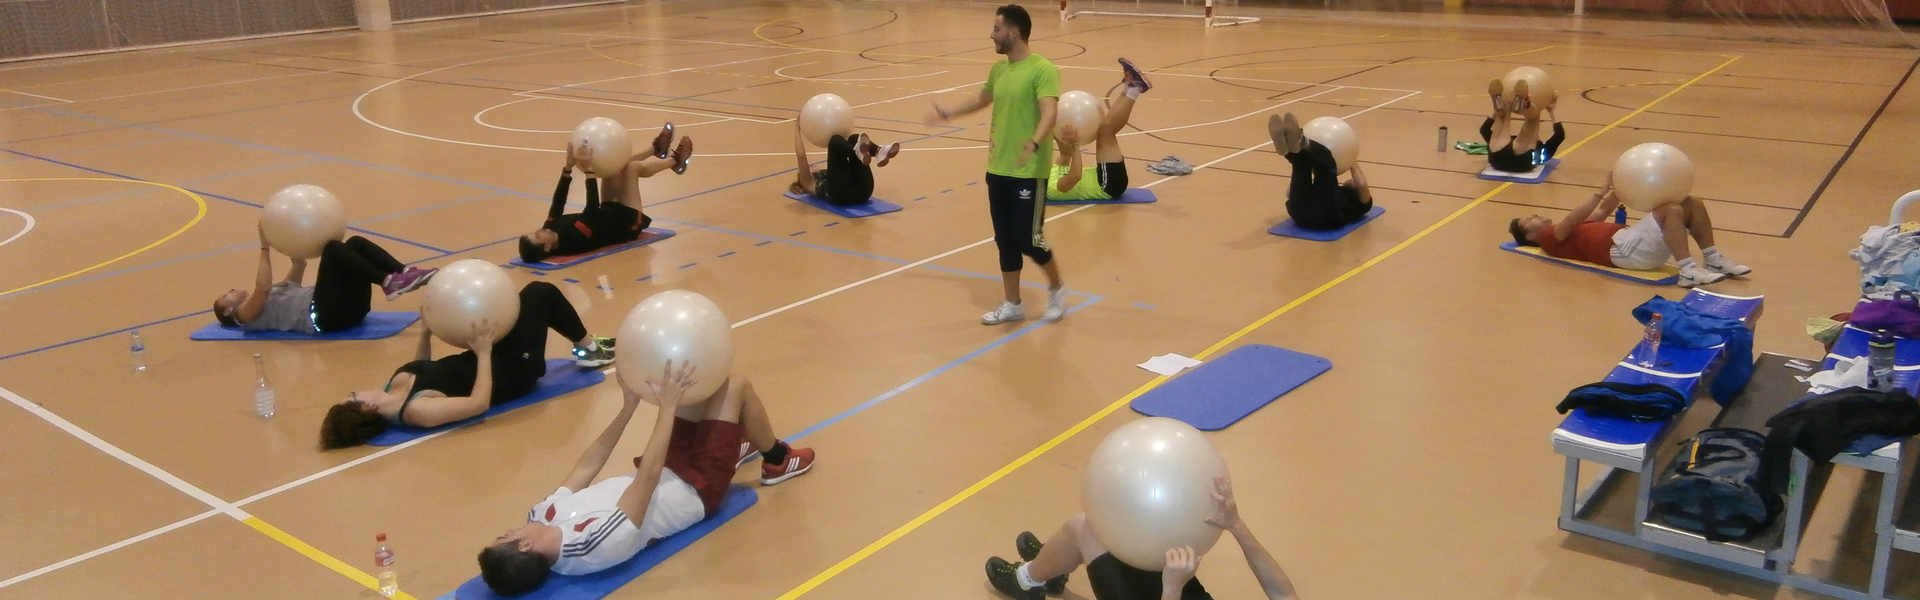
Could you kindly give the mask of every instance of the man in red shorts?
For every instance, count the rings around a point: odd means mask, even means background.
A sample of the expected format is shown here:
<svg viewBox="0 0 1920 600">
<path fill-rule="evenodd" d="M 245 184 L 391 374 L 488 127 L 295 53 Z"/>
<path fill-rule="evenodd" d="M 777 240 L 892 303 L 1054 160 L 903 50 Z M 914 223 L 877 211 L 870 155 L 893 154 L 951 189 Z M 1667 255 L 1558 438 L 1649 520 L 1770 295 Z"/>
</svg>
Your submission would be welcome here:
<svg viewBox="0 0 1920 600">
<path fill-rule="evenodd" d="M 1509 223 L 1509 232 L 1518 246 L 1538 246 L 1548 256 L 1585 262 L 1601 266 L 1635 270 L 1656 270 L 1672 259 L 1679 268 L 1679 286 L 1687 288 L 1719 282 L 1728 277 L 1743 277 L 1753 270 L 1723 256 L 1715 244 L 1713 227 L 1704 203 L 1692 196 L 1657 206 L 1638 222 L 1630 226 L 1604 221 L 1620 204 L 1610 173 L 1604 187 L 1557 222 L 1537 214 L 1514 219 Z M 1696 263 L 1691 254 L 1689 239 L 1701 247 L 1702 262 Z"/>
<path fill-rule="evenodd" d="M 661 407 L 645 454 L 634 460 L 638 471 L 587 485 L 605 464 L 643 397 L 628 390 L 621 412 L 580 458 L 559 489 L 531 509 L 526 524 L 506 532 L 478 555 L 484 582 L 499 595 L 512 596 L 532 591 L 545 582 L 549 571 L 567 575 L 586 575 L 621 564 L 655 541 L 680 532 L 716 512 L 727 491 L 746 442 L 763 454 L 762 485 L 773 485 L 809 471 L 814 461 L 812 449 L 790 447 L 775 436 L 761 401 L 745 377 L 731 377 L 709 398 L 689 402 L 682 397 L 697 375 L 684 365 L 676 373 L 670 362 L 663 377 L 645 382 L 645 399 Z"/>
</svg>

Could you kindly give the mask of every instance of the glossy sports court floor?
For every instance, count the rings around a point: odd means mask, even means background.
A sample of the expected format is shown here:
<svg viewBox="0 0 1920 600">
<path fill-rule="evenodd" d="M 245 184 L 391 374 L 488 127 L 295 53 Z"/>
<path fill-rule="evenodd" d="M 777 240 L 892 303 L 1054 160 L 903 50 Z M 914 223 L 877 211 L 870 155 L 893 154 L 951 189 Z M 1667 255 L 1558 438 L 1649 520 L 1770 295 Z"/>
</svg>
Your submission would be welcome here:
<svg viewBox="0 0 1920 600">
<path fill-rule="evenodd" d="M 1920 57 L 1911 50 L 1717 40 L 1708 26 L 1695 35 L 1642 36 L 1356 22 L 1270 14 L 1261 24 L 1205 31 L 1192 21 L 1094 16 L 1062 24 L 1050 4 L 1035 4 L 1034 50 L 1062 65 L 1064 87 L 1103 93 L 1117 81 L 1116 57 L 1136 60 L 1155 82 L 1122 141 L 1137 185 L 1158 193 L 1159 204 L 1051 210 L 1047 230 L 1068 278 L 1075 310 L 1060 324 L 984 327 L 976 321 L 999 297 L 982 181 L 985 116 L 946 127 L 921 125 L 929 100 L 970 94 L 991 62 L 992 4 L 744 1 L 637 3 L 397 26 L 392 32 L 312 35 L 0 65 L 0 286 L 0 539 L 0 598 L 366 598 L 372 535 L 393 536 L 405 592 L 437 598 L 477 572 L 473 554 L 552 489 L 620 402 L 612 383 L 401 448 L 318 452 L 319 417 L 349 390 L 377 385 L 412 353 L 412 334 L 375 342 L 189 343 L 217 293 L 250 282 L 258 205 L 286 184 L 317 183 L 343 198 L 354 227 L 409 261 L 435 267 L 468 256 L 503 263 L 544 212 L 564 133 L 587 116 L 611 116 L 636 129 L 672 120 L 697 142 L 692 170 L 644 181 L 649 213 L 681 234 L 665 243 L 538 277 L 562 285 L 595 332 L 613 332 L 632 303 L 656 291 L 684 287 L 713 297 L 736 322 L 737 368 L 755 379 L 782 434 L 820 451 L 815 473 L 763 491 L 759 506 L 615 594 L 615 598 L 995 598 L 979 567 L 1024 528 L 1046 533 L 1079 509 L 1080 467 L 1103 434 L 1135 417 L 1124 402 L 1157 378 L 1133 364 L 1169 351 L 1202 358 L 1254 342 L 1330 357 L 1333 371 L 1212 438 L 1229 460 L 1245 516 L 1308 598 L 1772 598 L 1796 593 L 1556 530 L 1561 461 L 1546 444 L 1563 392 L 1599 376 L 1639 335 L 1627 311 L 1660 290 L 1607 279 L 1498 252 L 1507 219 L 1578 202 L 1626 147 L 1657 139 L 1690 153 L 1726 252 L 1757 272 L 1713 289 L 1769 297 L 1758 349 L 1814 357 L 1799 320 L 1848 309 L 1858 272 L 1845 253 L 1913 181 L 1920 97 L 1902 85 Z M 1264 119 L 1280 111 L 1347 117 L 1386 215 L 1337 243 L 1317 244 L 1265 234 L 1284 215 L 1285 163 L 1269 149 Z M 909 151 L 879 174 L 878 196 L 907 206 L 901 213 L 847 221 L 787 201 L 793 109 L 822 91 L 855 103 L 862 128 Z M 1434 150 L 1437 126 L 1467 140 L 1484 116 L 1486 81 L 1522 64 L 1547 68 L 1560 84 L 1571 139 L 1551 184 L 1512 187 L 1474 179 L 1481 158 Z M 1861 532 L 1848 502 L 1823 504 L 1809 553 L 1857 554 Z M 1225 543 L 1207 557 L 1200 576 L 1221 599 L 1260 595 L 1236 548 Z M 251 416 L 252 353 L 266 353 L 280 406 L 268 421 Z M 1162 179 L 1140 167 L 1172 154 L 1198 167 L 1192 175 Z M 151 370 L 129 370 L 128 330 L 143 331 Z M 1898 594 L 1920 593 L 1909 563 L 1894 572 Z M 615 456 L 638 452 L 637 434 Z"/>
</svg>

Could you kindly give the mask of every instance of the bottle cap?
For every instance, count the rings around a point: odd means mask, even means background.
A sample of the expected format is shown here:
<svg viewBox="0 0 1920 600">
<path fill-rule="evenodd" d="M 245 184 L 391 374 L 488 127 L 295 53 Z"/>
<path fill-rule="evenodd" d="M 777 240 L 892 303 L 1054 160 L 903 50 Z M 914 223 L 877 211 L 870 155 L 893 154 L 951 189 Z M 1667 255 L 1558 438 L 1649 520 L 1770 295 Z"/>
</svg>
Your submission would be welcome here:
<svg viewBox="0 0 1920 600">
<path fill-rule="evenodd" d="M 380 533 L 376 535 L 376 541 L 383 542 L 387 541 L 387 535 L 384 533 Z"/>
</svg>

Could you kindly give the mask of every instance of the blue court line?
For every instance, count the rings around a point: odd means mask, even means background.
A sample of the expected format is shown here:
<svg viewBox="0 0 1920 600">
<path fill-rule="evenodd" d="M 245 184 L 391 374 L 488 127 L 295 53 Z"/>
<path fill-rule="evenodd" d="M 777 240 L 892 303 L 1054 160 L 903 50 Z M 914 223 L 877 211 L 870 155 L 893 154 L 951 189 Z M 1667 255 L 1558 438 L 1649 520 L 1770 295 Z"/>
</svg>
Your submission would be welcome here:
<svg viewBox="0 0 1920 600">
<path fill-rule="evenodd" d="M 1042 321 L 1033 321 L 1010 333 L 986 345 L 976 349 L 931 371 L 849 409 L 782 439 L 790 442 L 798 440 L 891 399 L 922 383 L 947 372 L 983 354 L 1048 324 Z M 1067 314 L 1071 314 L 1101 300 L 1097 295 L 1068 309 Z"/>
<path fill-rule="evenodd" d="M 370 223 L 437 210 L 490 198 L 498 197 L 503 194 L 495 192 L 490 192 L 479 195 L 467 197 L 436 204 L 429 205 L 394 213 L 372 217 L 352 222 L 356 225 Z"/>
<path fill-rule="evenodd" d="M 4 296 L 8 298 L 59 288 L 108 277 L 122 275 L 137 271 L 196 259 L 223 253 L 259 247 L 257 243 L 247 243 L 170 259 L 120 270 L 90 274 L 84 277 L 65 280 L 51 284 L 19 291 Z"/>
<path fill-rule="evenodd" d="M 734 255 L 737 253 L 734 251 L 729 251 L 724 253 L 717 256 L 716 258 L 722 258 Z"/>
<path fill-rule="evenodd" d="M 170 322 L 204 314 L 211 314 L 211 308 L 187 314 L 114 330 L 68 341 L 48 346 L 1 356 L 0 362 L 5 360 L 101 338 L 151 326 Z"/>
<path fill-rule="evenodd" d="M 319 162 L 314 160 L 303 160 L 295 162 L 187 180 L 180 182 L 181 186 L 225 179 L 302 166 Z M 154 191 L 150 189 L 130 192 L 123 192 L 94 196 L 53 204 L 35 207 L 27 211 L 33 213 L 112 199 L 137 195 Z M 22 158 L 28 160 L 32 158 Z"/>
</svg>

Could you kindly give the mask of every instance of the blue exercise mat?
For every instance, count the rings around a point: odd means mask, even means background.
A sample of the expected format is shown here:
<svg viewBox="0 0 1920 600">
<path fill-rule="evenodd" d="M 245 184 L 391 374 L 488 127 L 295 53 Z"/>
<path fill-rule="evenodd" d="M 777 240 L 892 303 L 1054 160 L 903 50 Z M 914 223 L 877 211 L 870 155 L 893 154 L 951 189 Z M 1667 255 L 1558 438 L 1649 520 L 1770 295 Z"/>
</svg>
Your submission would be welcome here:
<svg viewBox="0 0 1920 600">
<path fill-rule="evenodd" d="M 605 247 L 591 253 L 566 256 L 549 256 L 545 261 L 527 262 L 517 257 L 511 258 L 510 263 L 515 266 L 541 270 L 557 270 L 627 250 L 648 245 L 673 237 L 677 232 L 667 229 L 650 227 L 644 230 L 638 239 L 628 243 Z"/>
<path fill-rule="evenodd" d="M 834 205 L 826 200 L 809 194 L 798 194 L 791 192 L 784 192 L 783 196 L 846 218 L 862 218 L 895 212 L 902 210 L 900 205 L 874 198 L 863 204 L 843 206 Z"/>
<path fill-rule="evenodd" d="M 1659 271 L 1640 271 L 1616 268 L 1549 256 L 1538 247 L 1530 246 L 1518 246 L 1514 241 L 1500 243 L 1500 249 L 1507 251 L 1570 267 L 1643 284 L 1664 286 L 1678 284 L 1678 268 L 1671 265 L 1664 265 Z"/>
<path fill-rule="evenodd" d="M 247 331 L 243 329 L 223 326 L 217 322 L 209 324 L 190 334 L 190 339 L 196 341 L 270 341 L 293 340 L 370 340 L 387 338 L 398 334 L 420 318 L 420 312 L 370 312 L 359 326 L 340 331 L 315 334 L 283 331 Z"/>
<path fill-rule="evenodd" d="M 1105 200 L 1089 199 L 1082 199 L 1070 200 L 1049 198 L 1045 203 L 1052 206 L 1098 204 L 1129 204 L 1152 203 L 1157 201 L 1157 196 L 1150 190 L 1142 188 L 1128 188 L 1117 198 Z"/>
<path fill-rule="evenodd" d="M 1331 362 L 1323 358 L 1267 345 L 1250 344 L 1235 349 L 1163 384 L 1133 400 L 1130 407 L 1143 415 L 1173 418 L 1205 431 L 1222 430 L 1331 368 Z"/>
<path fill-rule="evenodd" d="M 524 595 L 512 597 L 516 600 L 597 600 L 605 597 L 742 513 L 757 502 L 757 493 L 751 488 L 734 484 L 722 502 L 717 513 L 680 532 L 667 537 L 642 550 L 629 560 L 603 571 L 581 576 L 550 575 L 540 587 Z M 504 598 L 494 593 L 478 576 L 459 586 L 455 592 L 439 600 L 498 600 Z"/>
<path fill-rule="evenodd" d="M 391 425 L 384 431 L 374 436 L 367 444 L 375 446 L 392 446 L 436 432 L 465 426 L 480 422 L 489 417 L 605 382 L 606 376 L 601 370 L 578 367 L 569 359 L 548 359 L 546 367 L 546 375 L 539 379 L 534 389 L 525 396 L 491 406 L 483 415 L 431 428 L 423 428 L 405 425 Z"/>
<path fill-rule="evenodd" d="M 1278 236 L 1324 242 L 1335 241 L 1356 230 L 1384 213 L 1384 207 L 1375 205 L 1360 219 L 1338 229 L 1326 230 L 1316 230 L 1299 227 L 1293 220 L 1289 219 L 1269 229 L 1268 233 Z"/>
<path fill-rule="evenodd" d="M 1488 167 L 1479 173 L 1477 177 L 1484 180 L 1508 182 L 1526 184 L 1540 183 L 1546 180 L 1551 173 L 1560 163 L 1560 159 L 1550 159 L 1533 171 L 1526 173 L 1512 173 L 1501 171 Z"/>
</svg>

